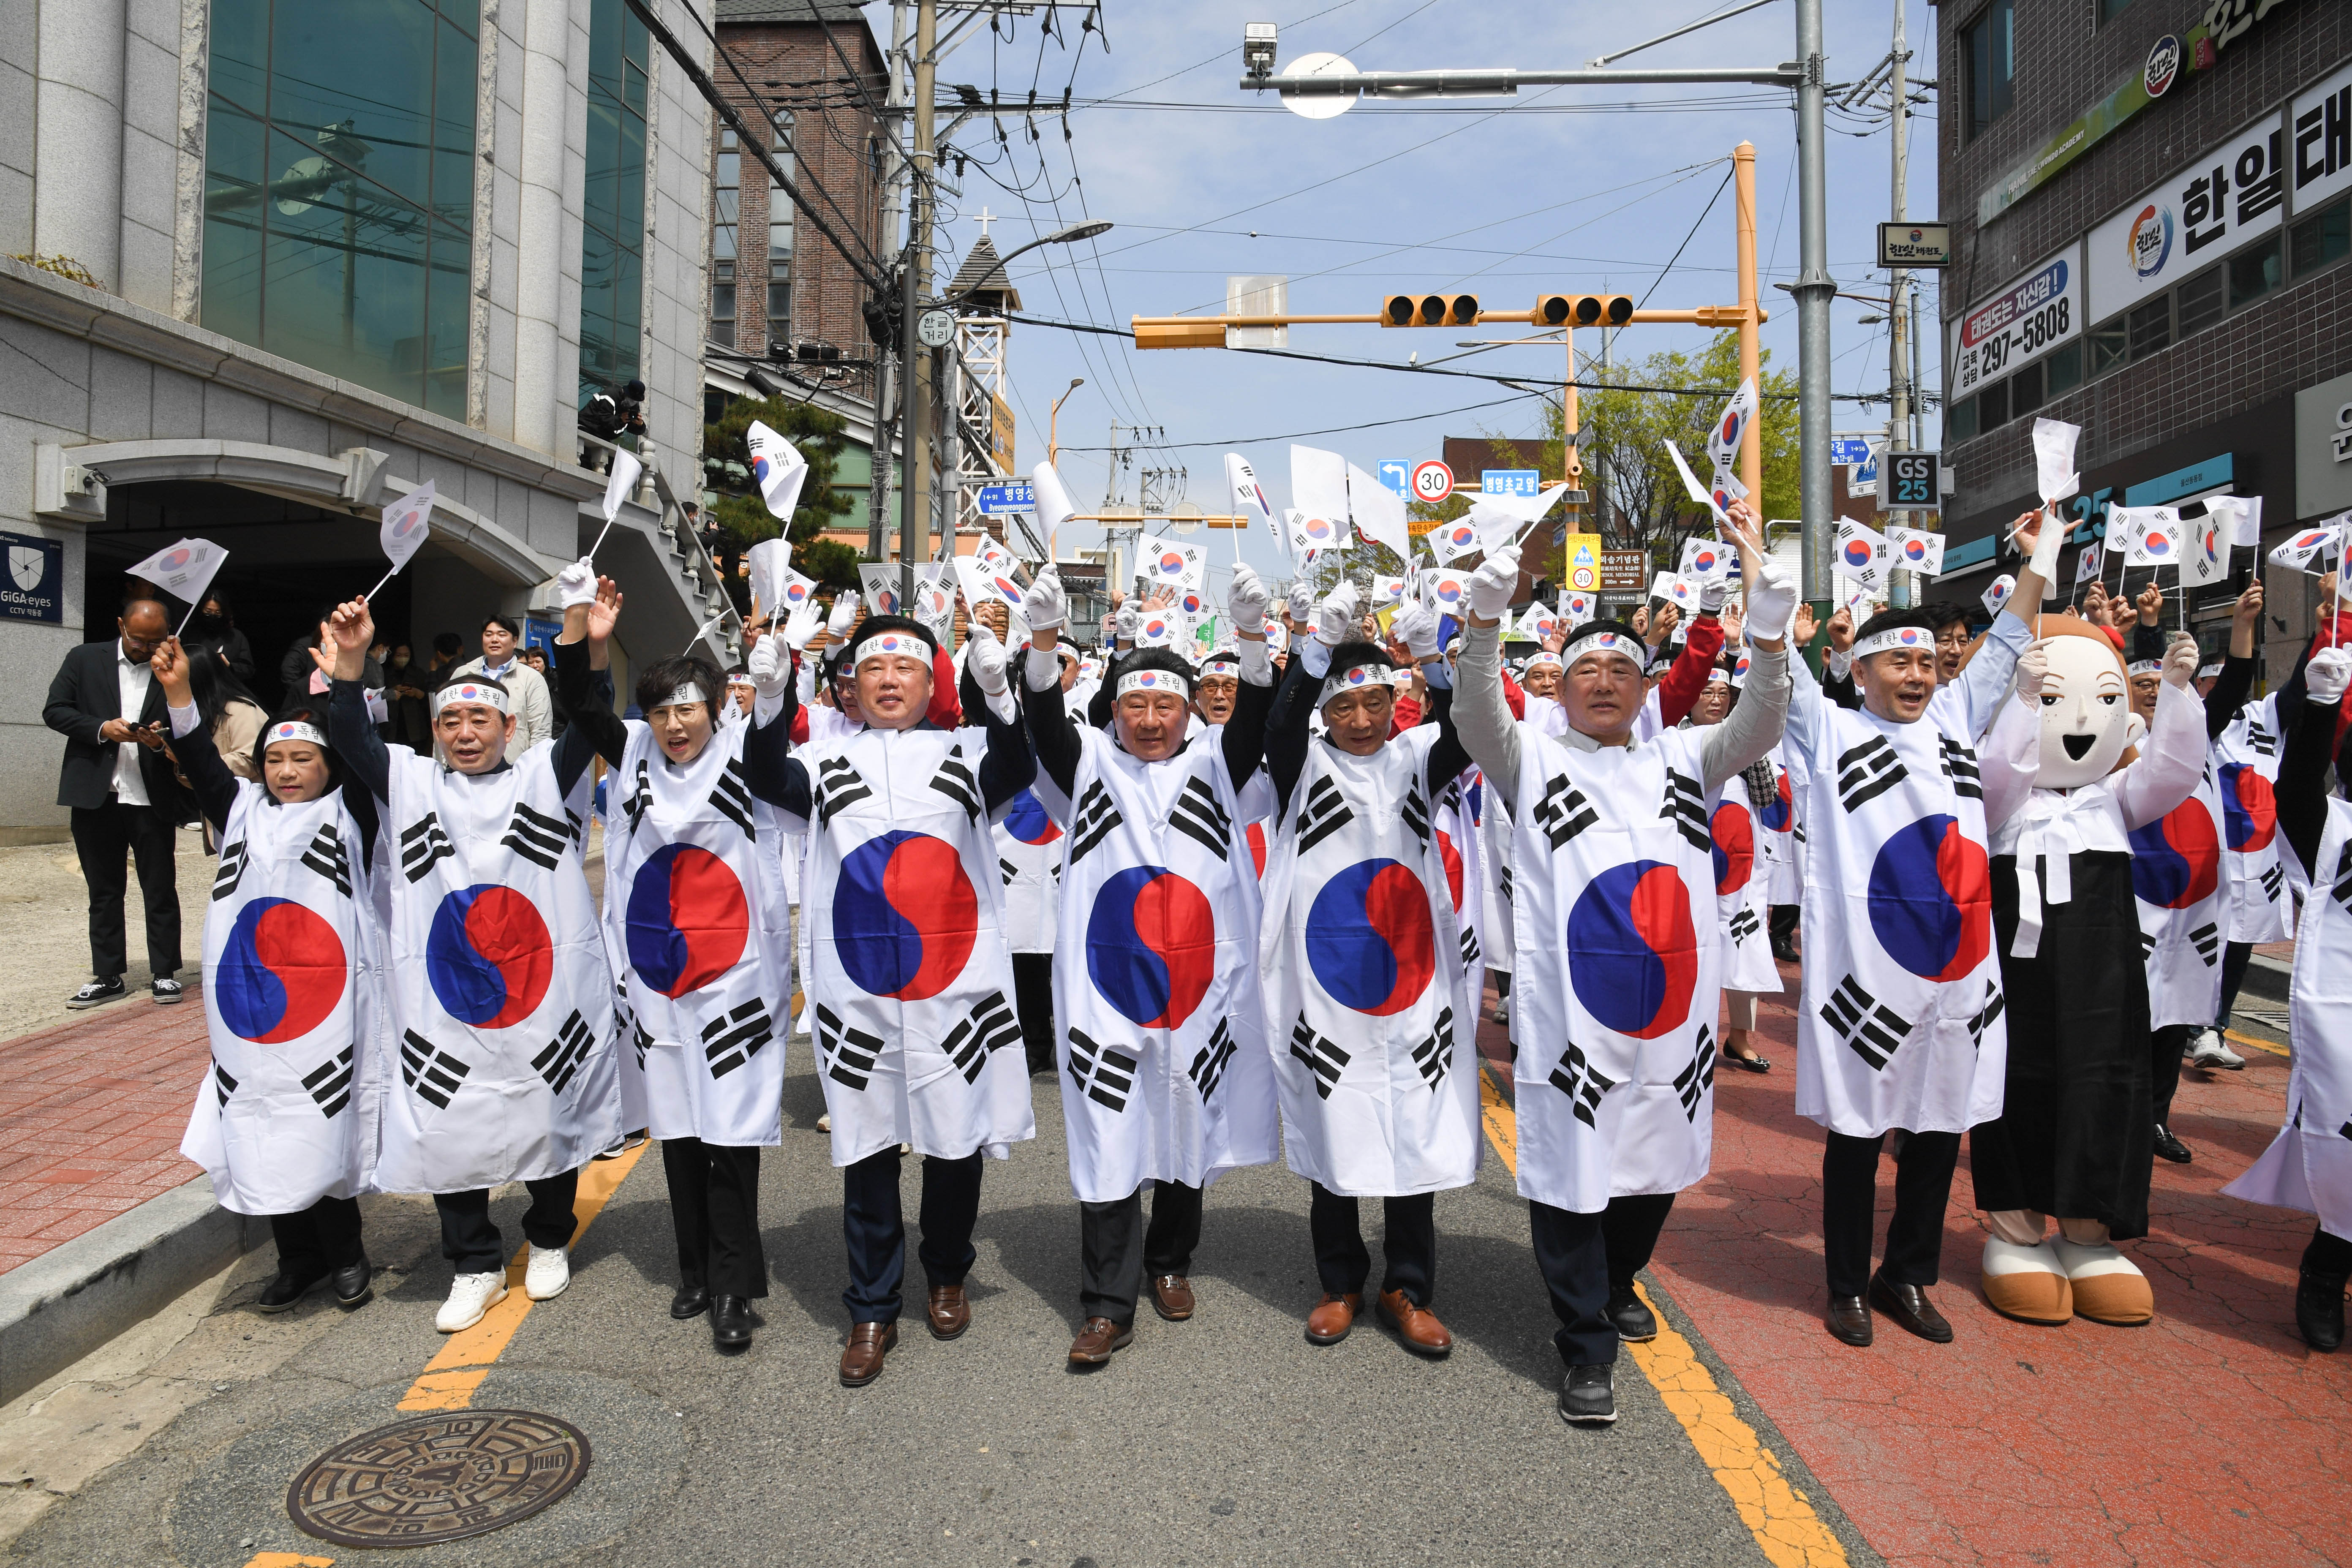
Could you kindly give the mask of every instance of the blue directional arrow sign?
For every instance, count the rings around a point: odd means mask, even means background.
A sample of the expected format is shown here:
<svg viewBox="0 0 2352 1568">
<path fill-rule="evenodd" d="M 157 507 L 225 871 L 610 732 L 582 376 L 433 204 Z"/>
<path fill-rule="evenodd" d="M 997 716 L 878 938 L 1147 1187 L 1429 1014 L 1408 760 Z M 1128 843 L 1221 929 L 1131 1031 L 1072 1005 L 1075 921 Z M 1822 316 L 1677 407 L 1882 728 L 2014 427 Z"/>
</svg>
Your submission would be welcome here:
<svg viewBox="0 0 2352 1568">
<path fill-rule="evenodd" d="M 1376 476 L 1382 485 L 1400 496 L 1406 496 L 1411 465 L 1401 459 L 1385 459 L 1376 464 Z"/>
</svg>

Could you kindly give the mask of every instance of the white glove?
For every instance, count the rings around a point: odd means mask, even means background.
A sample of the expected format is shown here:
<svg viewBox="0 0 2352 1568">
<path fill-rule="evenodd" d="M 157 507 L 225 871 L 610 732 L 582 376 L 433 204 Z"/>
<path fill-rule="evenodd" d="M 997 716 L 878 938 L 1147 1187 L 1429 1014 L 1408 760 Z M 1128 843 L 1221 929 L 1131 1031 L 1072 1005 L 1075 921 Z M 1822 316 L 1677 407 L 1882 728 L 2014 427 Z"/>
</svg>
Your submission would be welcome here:
<svg viewBox="0 0 2352 1568">
<path fill-rule="evenodd" d="M 2032 641 L 2018 658 L 2014 674 L 2015 688 L 2019 697 L 2030 704 L 2038 704 L 2048 677 L 2049 662 L 2047 638 Z"/>
<path fill-rule="evenodd" d="M 2352 684 L 2352 647 L 2333 647 L 2323 648 L 2312 655 L 2305 668 L 2307 701 L 2333 708 L 2340 703 L 2348 684 Z"/>
<path fill-rule="evenodd" d="M 1118 642 L 1131 644 L 1136 640 L 1139 628 L 1139 613 L 1130 601 L 1120 605 L 1115 613 L 1115 637 Z"/>
<path fill-rule="evenodd" d="M 1270 594 L 1254 570 L 1244 565 L 1236 565 L 1228 592 L 1227 605 L 1234 627 L 1256 628 L 1262 626 L 1271 598 Z"/>
<path fill-rule="evenodd" d="M 593 603 L 597 595 L 597 575 L 592 560 L 584 556 L 564 568 L 556 579 L 556 591 L 561 607 L 564 609 Z"/>
<path fill-rule="evenodd" d="M 1393 636 L 1403 641 L 1416 661 L 1437 654 L 1440 627 L 1436 616 L 1423 605 L 1408 604 L 1399 608 L 1391 619 L 1391 629 Z"/>
<path fill-rule="evenodd" d="M 2177 630 L 2166 654 L 2161 677 L 2164 682 L 2184 690 L 2191 687 L 2200 662 L 2200 649 L 2193 635 Z"/>
<path fill-rule="evenodd" d="M 1049 565 L 1038 572 L 1022 596 L 1021 613 L 1033 631 L 1056 631 L 1066 624 L 1068 611 L 1066 595 L 1054 568 Z"/>
<path fill-rule="evenodd" d="M 1465 595 L 1470 614 L 1480 620 L 1500 620 L 1506 618 L 1519 580 L 1519 549 L 1512 544 L 1487 556 L 1467 580 Z"/>
<path fill-rule="evenodd" d="M 820 624 L 813 599 L 804 597 L 802 604 L 787 619 L 780 631 L 762 640 L 763 644 L 779 637 L 796 653 L 804 650 L 817 633 Z"/>
<path fill-rule="evenodd" d="M 966 654 L 966 668 L 982 691 L 992 699 L 1003 696 L 1008 689 L 1008 654 L 1004 645 L 983 625 L 975 624 L 971 627 Z"/>
<path fill-rule="evenodd" d="M 1311 625 L 1314 613 L 1314 599 L 1311 585 L 1303 579 L 1293 582 L 1286 605 L 1290 621 L 1302 627 Z"/>
<path fill-rule="evenodd" d="M 1699 608 L 1701 613 L 1718 615 L 1728 596 L 1729 585 L 1726 579 L 1717 576 L 1701 583 L 1699 593 Z"/>
<path fill-rule="evenodd" d="M 846 591 L 837 595 L 833 604 L 826 626 L 829 636 L 836 641 L 846 637 L 856 622 L 858 607 L 856 595 Z"/>
<path fill-rule="evenodd" d="M 792 673 L 792 663 L 785 638 L 772 635 L 761 637 L 746 658 L 746 669 L 757 693 L 764 697 L 778 694 Z"/>
<path fill-rule="evenodd" d="M 1751 636 L 1772 640 L 1784 639 L 1793 618 L 1798 600 L 1798 587 L 1778 565 L 1769 561 L 1760 565 L 1756 581 L 1747 591 L 1746 617 Z"/>
<path fill-rule="evenodd" d="M 1328 647 L 1334 647 L 1357 637 L 1356 592 L 1352 584 L 1343 584 L 1324 598 L 1316 610 L 1314 638 Z"/>
</svg>

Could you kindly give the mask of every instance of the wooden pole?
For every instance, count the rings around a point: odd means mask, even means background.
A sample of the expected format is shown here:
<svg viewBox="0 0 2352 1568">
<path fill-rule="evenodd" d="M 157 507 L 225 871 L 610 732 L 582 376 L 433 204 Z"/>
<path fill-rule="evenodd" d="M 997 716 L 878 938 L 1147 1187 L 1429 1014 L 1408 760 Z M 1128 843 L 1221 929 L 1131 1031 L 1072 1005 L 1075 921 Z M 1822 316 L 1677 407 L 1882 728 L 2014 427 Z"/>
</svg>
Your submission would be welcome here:
<svg viewBox="0 0 2352 1568">
<path fill-rule="evenodd" d="M 1759 323 L 1762 319 L 1759 299 L 1755 191 L 1755 148 L 1744 140 L 1734 151 L 1738 282 L 1740 313 L 1738 326 L 1740 375 L 1743 381 L 1756 382 L 1759 374 Z M 1757 416 L 1751 419 L 1743 437 L 1739 465 L 1741 479 L 1759 516 L 1766 515 L 1761 476 L 1761 397 Z"/>
</svg>

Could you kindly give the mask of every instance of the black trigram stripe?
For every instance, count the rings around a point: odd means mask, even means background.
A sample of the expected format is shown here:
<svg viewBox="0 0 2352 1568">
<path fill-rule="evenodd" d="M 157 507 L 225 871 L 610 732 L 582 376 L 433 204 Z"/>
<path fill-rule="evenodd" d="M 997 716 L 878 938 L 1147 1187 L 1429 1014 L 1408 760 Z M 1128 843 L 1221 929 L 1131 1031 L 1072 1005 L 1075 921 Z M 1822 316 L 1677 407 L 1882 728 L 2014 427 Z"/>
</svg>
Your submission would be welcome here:
<svg viewBox="0 0 2352 1568">
<path fill-rule="evenodd" d="M 222 849 L 211 896 L 215 902 L 233 895 L 239 882 L 246 863 L 247 848 L 246 841 L 241 839 L 226 845 Z"/>
<path fill-rule="evenodd" d="M 649 1033 L 632 1010 L 620 1015 L 625 1020 L 625 1036 L 635 1053 L 635 1064 L 639 1069 L 643 1069 L 646 1055 L 653 1043 Z"/>
<path fill-rule="evenodd" d="M 231 1075 L 215 1060 L 214 1064 L 214 1073 L 215 1080 L 215 1089 L 220 1106 L 225 1108 L 237 1086 L 237 1080 Z"/>
<path fill-rule="evenodd" d="M 752 798 L 742 772 L 740 759 L 730 759 L 714 786 L 709 801 L 711 809 L 737 826 L 748 838 L 757 838 L 753 825 Z"/>
<path fill-rule="evenodd" d="M 2352 841 L 2347 841 L 2340 856 L 2335 873 L 2336 879 L 2331 891 L 2331 898 L 2347 910 L 2352 910 Z M 2284 868 L 2274 863 L 2270 871 L 2284 880 Z"/>
<path fill-rule="evenodd" d="M 1465 923 L 1461 929 L 1461 952 L 1465 969 L 1475 966 L 1480 962 L 1482 955 L 1475 931 Z"/>
<path fill-rule="evenodd" d="M 1097 778 L 1083 794 L 1073 820 L 1070 864 L 1076 865 L 1124 820 L 1107 789 Z"/>
<path fill-rule="evenodd" d="M 303 1078 L 300 1082 L 330 1121 L 349 1104 L 353 1072 L 353 1048 L 347 1046 L 343 1050 Z"/>
<path fill-rule="evenodd" d="M 1312 1029 L 1302 1012 L 1296 1022 L 1289 1044 L 1290 1053 L 1308 1066 L 1315 1075 L 1314 1084 L 1319 1098 L 1328 1100 L 1351 1054 L 1333 1042 L 1319 1036 Z"/>
<path fill-rule="evenodd" d="M 1793 826 L 1791 830 L 1793 841 L 1799 844 L 1804 844 L 1807 840 L 1805 827 L 1801 818 Z"/>
<path fill-rule="evenodd" d="M 1969 1018 L 1968 1026 L 1973 1047 L 1980 1047 L 1982 1036 L 2005 1011 L 2005 995 L 1991 983 L 1988 981 L 1988 998 L 1983 1007 Z"/>
<path fill-rule="evenodd" d="M 1194 1084 L 1204 1105 L 1209 1101 L 1237 1049 L 1227 1020 L 1220 1017 L 1207 1043 L 1196 1055 L 1188 1070 L 1188 1076 Z"/>
<path fill-rule="evenodd" d="M 2261 724 L 2250 720 L 2246 738 L 2248 745 L 2258 754 L 2265 758 L 2276 755 L 2277 737 Z"/>
<path fill-rule="evenodd" d="M 333 826 L 330 824 L 321 826 L 300 858 L 300 863 L 331 883 L 344 898 L 350 897 L 352 890 L 347 855 L 343 842 Z"/>
<path fill-rule="evenodd" d="M 2216 963 L 2220 946 L 2217 924 L 2210 922 L 2189 932 L 2190 942 L 2209 969 Z"/>
<path fill-rule="evenodd" d="M 968 1016 L 959 1021 L 940 1042 L 941 1048 L 968 1083 L 975 1083 L 985 1066 L 986 1053 L 972 1017 Z"/>
<path fill-rule="evenodd" d="M 404 1079 L 413 1091 L 437 1108 L 446 1108 L 463 1079 L 470 1073 L 470 1065 L 436 1047 L 412 1029 L 404 1034 L 402 1044 L 402 1066 Z"/>
<path fill-rule="evenodd" d="M 1727 929 L 1736 943 L 1743 944 L 1761 929 L 1761 922 L 1751 908 L 1742 905 L 1727 922 Z"/>
<path fill-rule="evenodd" d="M 561 820 L 536 811 L 525 803 L 517 802 L 508 830 L 499 842 L 521 858 L 550 870 L 558 865 L 570 843 L 569 826 Z"/>
<path fill-rule="evenodd" d="M 1555 852 L 1583 831 L 1598 823 L 1598 815 L 1587 798 L 1563 773 L 1549 780 L 1533 815 L 1537 827 L 1545 833 Z"/>
<path fill-rule="evenodd" d="M 1963 798 L 1983 799 L 1978 755 L 1969 745 L 1949 736 L 1940 736 L 1939 740 L 1942 771 L 1952 784 L 1957 795 Z"/>
<path fill-rule="evenodd" d="M 1898 784 L 1907 776 L 1907 770 L 1889 739 L 1875 734 L 1843 752 L 1838 759 L 1838 794 L 1842 805 L 1850 814 Z"/>
<path fill-rule="evenodd" d="M 2158 940 L 2155 936 L 2143 929 L 2139 933 L 2139 942 L 2142 951 L 2143 963 L 2152 957 L 2156 950 Z"/>
<path fill-rule="evenodd" d="M 1909 1022 L 1879 1003 L 1850 973 L 1843 979 L 1821 1010 L 1821 1016 L 1851 1049 L 1874 1070 L 1880 1070 L 1910 1033 Z"/>
<path fill-rule="evenodd" d="M 1019 868 L 1007 859 L 1000 858 L 1000 870 L 1003 886 L 1010 887 L 1019 875 Z"/>
<path fill-rule="evenodd" d="M 1512 900 L 1515 884 L 1514 868 L 1507 864 L 1498 868 L 1498 891 L 1501 901 L 1507 904 Z"/>
<path fill-rule="evenodd" d="M 1417 1068 L 1433 1091 L 1439 1089 L 1449 1073 L 1454 1048 L 1453 1010 L 1448 1006 L 1441 1011 L 1432 1035 L 1412 1046 L 1412 1054 Z"/>
<path fill-rule="evenodd" d="M 1426 847 L 1431 839 L 1431 835 L 1428 811 L 1416 781 L 1408 790 L 1402 814 L 1402 822 L 1413 834 L 1418 843 Z"/>
<path fill-rule="evenodd" d="M 1703 1023 L 1696 1033 L 1694 1058 L 1673 1079 L 1678 1097 L 1685 1110 L 1686 1121 L 1695 1123 L 1696 1110 L 1705 1093 L 1711 1089 L 1715 1075 L 1717 1050 L 1709 1027 Z"/>
<path fill-rule="evenodd" d="M 572 1012 L 554 1037 L 530 1063 L 555 1093 L 560 1095 L 575 1076 L 587 1057 L 593 1036 L 581 1013 L 576 1009 Z"/>
<path fill-rule="evenodd" d="M 1327 775 L 1318 775 L 1309 789 L 1296 825 L 1298 835 L 1297 853 L 1304 855 L 1353 820 L 1353 813 L 1337 784 Z"/>
<path fill-rule="evenodd" d="M 846 757 L 834 756 L 819 761 L 815 799 L 820 829 L 828 826 L 833 817 L 842 809 L 870 797 L 874 793 Z"/>
<path fill-rule="evenodd" d="M 710 1074 L 714 1080 L 744 1065 L 773 1038 L 773 1020 L 762 999 L 756 996 L 707 1023 L 699 1032 Z"/>
<path fill-rule="evenodd" d="M 1217 801 L 1213 787 L 1197 773 L 1190 777 L 1172 807 L 1169 826 L 1194 839 L 1220 860 L 1227 859 L 1233 831 L 1231 818 Z"/>
<path fill-rule="evenodd" d="M 992 992 L 973 1008 L 971 1016 L 983 1045 L 991 1053 L 1020 1043 L 1022 1038 L 1018 1021 L 1012 1005 L 1001 992 Z"/>
<path fill-rule="evenodd" d="M 1100 1045 L 1075 1027 L 1068 1031 L 1070 1041 L 1069 1072 L 1087 1097 L 1116 1113 L 1123 1112 L 1132 1090 L 1138 1058 L 1113 1047 Z"/>
<path fill-rule="evenodd" d="M 1659 814 L 1660 820 L 1671 821 L 1686 842 L 1700 850 L 1711 850 L 1713 846 L 1703 789 L 1700 781 L 1670 767 L 1667 771 L 1666 790 Z"/>
<path fill-rule="evenodd" d="M 1569 1099 L 1573 1115 L 1589 1126 L 1597 1126 L 1594 1113 L 1605 1093 L 1617 1083 L 1593 1068 L 1582 1049 L 1570 1041 L 1548 1080 Z"/>
<path fill-rule="evenodd" d="M 412 885 L 422 879 L 437 861 L 454 857 L 454 848 L 437 818 L 437 813 L 428 811 L 423 817 L 399 834 L 401 869 Z"/>
<path fill-rule="evenodd" d="M 648 758 L 640 756 L 635 774 L 623 805 L 623 811 L 627 819 L 629 834 L 634 835 L 651 804 L 651 792 Z"/>
<path fill-rule="evenodd" d="M 947 796 L 962 807 L 969 819 L 976 820 L 981 814 L 981 798 L 975 773 L 958 752 L 950 754 L 929 782 L 929 789 Z"/>
<path fill-rule="evenodd" d="M 2285 875 L 2283 866 L 2274 862 L 2262 873 L 2259 880 L 2267 900 L 2273 903 L 2278 901 L 2283 890 Z"/>
<path fill-rule="evenodd" d="M 814 1040 L 828 1076 L 854 1090 L 865 1090 L 885 1043 L 878 1037 L 850 1027 L 828 1008 L 820 1005 L 815 1011 Z"/>
</svg>

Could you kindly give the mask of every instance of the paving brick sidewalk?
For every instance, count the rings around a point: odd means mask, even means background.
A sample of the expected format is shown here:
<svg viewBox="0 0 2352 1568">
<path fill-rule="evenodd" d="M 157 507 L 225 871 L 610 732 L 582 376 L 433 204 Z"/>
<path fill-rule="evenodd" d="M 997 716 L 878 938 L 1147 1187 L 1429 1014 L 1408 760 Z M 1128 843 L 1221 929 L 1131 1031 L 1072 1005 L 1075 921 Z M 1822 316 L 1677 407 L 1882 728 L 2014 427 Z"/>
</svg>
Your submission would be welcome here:
<svg viewBox="0 0 2352 1568">
<path fill-rule="evenodd" d="M 176 1152 L 209 1055 L 203 1002 L 193 984 L 183 1004 L 161 1007 L 138 994 L 73 1022 L 0 1043 L 0 1273 L 4 1273 L 202 1173 Z"/>
</svg>

